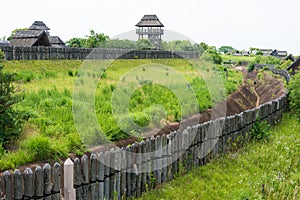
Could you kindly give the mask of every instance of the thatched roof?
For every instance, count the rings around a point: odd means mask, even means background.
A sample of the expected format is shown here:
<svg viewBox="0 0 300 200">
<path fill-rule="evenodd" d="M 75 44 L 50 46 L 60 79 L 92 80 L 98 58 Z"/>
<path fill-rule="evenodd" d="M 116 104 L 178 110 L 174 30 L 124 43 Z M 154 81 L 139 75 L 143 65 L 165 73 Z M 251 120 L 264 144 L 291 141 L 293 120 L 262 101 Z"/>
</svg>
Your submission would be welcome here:
<svg viewBox="0 0 300 200">
<path fill-rule="evenodd" d="M 144 15 L 144 17 L 135 25 L 138 27 L 163 27 L 165 26 L 161 23 L 156 15 Z"/>
<path fill-rule="evenodd" d="M 283 60 L 292 60 L 290 61 L 295 62 L 295 57 L 291 54 L 290 54 Z"/>
<path fill-rule="evenodd" d="M 288 56 L 288 52 L 286 51 L 274 50 L 270 55 L 284 58 Z"/>
<path fill-rule="evenodd" d="M 298 69 L 299 71 L 300 61 L 300 56 L 297 60 L 286 69 L 286 70 L 290 71 L 288 70 L 292 70 L 292 75 L 294 75 L 295 74 Z"/>
<path fill-rule="evenodd" d="M 29 30 L 51 30 L 41 21 L 35 21 L 29 28 Z"/>
<path fill-rule="evenodd" d="M 55 47 L 62 48 L 66 47 L 64 42 L 58 37 L 60 36 L 49 36 L 49 39 L 52 47 Z"/>
<path fill-rule="evenodd" d="M 9 46 L 9 41 L 1 40 L 0 41 L 0 46 Z"/>
<path fill-rule="evenodd" d="M 10 42 L 10 46 L 22 46 L 26 47 L 37 46 L 51 46 L 50 42 L 46 33 L 44 30 L 20 30 L 22 31 L 17 31 L 13 38 Z"/>
</svg>

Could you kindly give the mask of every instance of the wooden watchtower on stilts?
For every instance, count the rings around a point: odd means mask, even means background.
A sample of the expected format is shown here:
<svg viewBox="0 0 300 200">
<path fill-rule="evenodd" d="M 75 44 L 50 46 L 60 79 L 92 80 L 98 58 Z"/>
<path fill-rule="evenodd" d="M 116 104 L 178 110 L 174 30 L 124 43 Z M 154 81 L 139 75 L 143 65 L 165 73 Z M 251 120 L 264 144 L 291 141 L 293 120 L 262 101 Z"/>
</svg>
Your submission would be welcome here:
<svg viewBox="0 0 300 200">
<path fill-rule="evenodd" d="M 164 30 L 161 28 L 165 26 L 161 23 L 156 15 L 144 15 L 144 17 L 135 25 L 139 28 L 136 29 L 136 33 L 139 35 L 139 39 L 144 39 L 144 37 L 145 37 L 155 46 L 157 50 L 161 49 L 161 37 L 164 33 Z"/>
</svg>

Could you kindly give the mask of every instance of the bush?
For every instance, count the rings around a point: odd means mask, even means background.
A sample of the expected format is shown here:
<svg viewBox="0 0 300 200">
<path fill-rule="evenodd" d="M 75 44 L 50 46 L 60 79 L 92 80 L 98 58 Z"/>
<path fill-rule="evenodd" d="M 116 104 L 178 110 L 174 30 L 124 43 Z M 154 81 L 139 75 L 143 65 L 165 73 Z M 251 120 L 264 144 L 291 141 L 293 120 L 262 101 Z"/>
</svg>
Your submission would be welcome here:
<svg viewBox="0 0 300 200">
<path fill-rule="evenodd" d="M 298 73 L 294 76 L 293 76 L 288 87 L 289 88 L 289 92 L 290 108 L 291 112 L 296 115 L 300 122 L 300 73 Z"/>
<path fill-rule="evenodd" d="M 20 112 L 16 111 L 13 107 L 20 99 L 18 95 L 15 94 L 15 90 L 12 84 L 15 79 L 15 74 L 9 73 L 4 73 L 3 71 L 3 67 L 0 63 L 0 95 L 1 93 L 0 100 L 0 143 L 4 144 L 18 137 L 22 130 L 22 117 Z"/>
<path fill-rule="evenodd" d="M 53 155 L 54 149 L 53 149 L 50 141 L 49 138 L 47 138 L 42 136 L 38 136 L 29 139 L 23 142 L 21 146 L 25 149 L 33 156 L 34 160 L 43 160 L 51 158 L 53 158 Z"/>
<path fill-rule="evenodd" d="M 265 121 L 260 121 L 258 120 L 254 125 L 254 126 L 251 132 L 250 136 L 253 141 L 260 141 L 269 140 L 271 132 L 270 133 L 270 128 L 269 124 Z"/>
<path fill-rule="evenodd" d="M 49 137 L 41 136 L 35 136 L 37 137 L 33 137 L 26 140 L 21 143 L 21 149 L 22 149 L 32 156 L 33 161 L 38 161 L 42 160 L 55 159 L 63 157 L 65 157 L 68 155 L 68 151 L 66 145 L 63 143 L 59 141 L 50 141 Z"/>
<path fill-rule="evenodd" d="M 68 70 L 68 75 L 71 77 L 75 76 L 74 75 L 72 70 Z"/>
<path fill-rule="evenodd" d="M 202 56 L 201 56 L 204 61 L 213 62 L 211 63 L 217 64 L 221 64 L 223 61 L 221 55 L 217 52 L 215 48 L 211 47 L 207 49 Z"/>
<path fill-rule="evenodd" d="M 4 52 L 0 49 L 0 60 L 2 60 L 6 57 L 5 56 Z"/>
<path fill-rule="evenodd" d="M 250 63 L 248 66 L 247 70 L 249 71 L 247 72 L 252 72 L 255 68 L 255 64 L 254 63 Z"/>
<path fill-rule="evenodd" d="M 151 118 L 148 114 L 141 112 L 140 113 L 136 113 L 132 114 L 132 116 L 134 123 L 135 123 L 140 126 L 145 127 L 143 126 L 148 126 L 151 120 Z"/>
<path fill-rule="evenodd" d="M 86 149 L 84 146 L 80 137 L 77 133 L 71 133 L 66 136 L 66 145 L 69 152 L 73 152 L 77 154 L 76 155 L 80 156 L 84 154 L 83 153 L 87 150 Z"/>
</svg>

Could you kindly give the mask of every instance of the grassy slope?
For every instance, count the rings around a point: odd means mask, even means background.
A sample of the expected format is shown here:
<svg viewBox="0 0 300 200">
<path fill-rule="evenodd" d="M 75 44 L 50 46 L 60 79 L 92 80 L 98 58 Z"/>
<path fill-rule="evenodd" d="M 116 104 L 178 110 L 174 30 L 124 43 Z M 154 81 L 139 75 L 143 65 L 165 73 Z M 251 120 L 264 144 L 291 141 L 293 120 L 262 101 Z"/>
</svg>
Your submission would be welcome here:
<svg viewBox="0 0 300 200">
<path fill-rule="evenodd" d="M 260 143 L 252 143 L 243 149 L 235 153 L 230 154 L 215 160 L 209 164 L 194 170 L 182 177 L 177 178 L 156 191 L 152 191 L 144 195 L 141 199 L 179 199 L 177 200 L 189 199 L 272 199 L 276 200 L 281 199 L 300 199 L 300 139 L 299 135 L 300 131 L 300 124 L 295 118 L 289 117 L 287 113 L 282 122 L 276 126 L 272 128 L 272 134 L 270 142 Z M 265 184 L 265 194 L 262 193 L 262 184 Z"/>
<path fill-rule="evenodd" d="M 80 154 L 83 152 L 81 141 L 74 126 L 72 111 L 72 94 L 75 81 L 75 75 L 83 63 L 82 61 L 70 60 L 61 60 L 59 61 L 3 61 L 4 66 L 4 70 L 17 73 L 18 77 L 17 88 L 24 93 L 24 100 L 17 105 L 17 108 L 30 113 L 29 121 L 25 123 L 23 133 L 18 141 L 13 141 L 12 145 L 16 146 L 20 149 L 16 152 L 1 154 L 0 148 L 0 170 L 16 167 L 23 164 L 37 160 L 43 159 L 64 157 L 68 155 L 68 152 L 74 152 Z M 104 130 L 108 132 L 116 126 L 111 115 L 110 105 L 111 89 L 120 80 L 122 76 L 135 67 L 153 63 L 157 63 L 171 67 L 176 71 L 183 75 L 188 81 L 193 83 L 198 96 L 199 103 L 204 109 L 210 107 L 211 103 L 208 92 L 203 79 L 199 78 L 199 73 L 188 63 L 182 59 L 157 59 L 153 60 L 149 59 L 143 60 L 117 60 L 110 66 L 106 72 L 106 78 L 101 79 L 96 94 L 96 111 L 99 124 Z M 137 98 L 147 102 L 142 107 L 140 102 L 131 108 L 135 112 L 141 112 L 151 103 L 161 103 L 150 99 L 156 99 L 160 97 L 169 98 L 173 94 L 157 87 L 151 89 L 154 91 L 154 95 L 148 87 L 148 94 L 145 89 L 143 98 Z M 231 92 L 238 87 L 242 79 L 242 74 L 230 69 L 229 78 L 225 83 L 225 87 Z M 215 69 L 208 69 L 199 65 L 203 68 L 201 72 L 203 76 L 215 73 Z M 163 101 L 162 105 L 167 106 L 171 109 L 176 109 L 174 105 L 176 98 L 172 101 Z M 117 131 L 109 138 L 118 137 L 119 133 Z M 168 119 L 174 120 L 174 116 L 168 116 Z M 135 105 L 134 99 L 133 98 L 131 104 Z M 148 73 L 146 66 L 145 73 Z M 170 111 L 171 115 L 174 111 Z"/>
<path fill-rule="evenodd" d="M 224 61 L 228 61 L 230 60 L 234 62 L 242 61 L 243 62 L 252 62 L 254 61 L 256 57 L 254 56 L 237 56 L 225 55 L 221 55 L 223 60 Z"/>
</svg>

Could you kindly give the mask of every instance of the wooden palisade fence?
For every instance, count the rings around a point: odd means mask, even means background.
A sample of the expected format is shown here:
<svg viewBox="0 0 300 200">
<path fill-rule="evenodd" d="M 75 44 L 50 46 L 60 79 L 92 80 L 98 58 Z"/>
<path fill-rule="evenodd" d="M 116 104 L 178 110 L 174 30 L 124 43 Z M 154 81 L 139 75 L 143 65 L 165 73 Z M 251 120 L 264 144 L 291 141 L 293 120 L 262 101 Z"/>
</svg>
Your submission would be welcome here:
<svg viewBox="0 0 300 200">
<path fill-rule="evenodd" d="M 43 47 L 15 47 L 8 46 L 4 47 L 0 47 L 0 49 L 4 52 L 6 60 L 74 60 L 97 59 L 132 59 L 137 58 L 141 59 L 174 58 L 184 58 L 188 59 L 199 58 L 199 52 L 195 51 L 174 51 L 152 50 L 137 50 L 121 49 L 89 48 L 65 48 Z"/>
<path fill-rule="evenodd" d="M 182 132 L 176 131 L 166 135 L 154 137 L 121 149 L 115 149 L 97 154 L 74 159 L 73 162 L 69 159 L 66 164 L 68 168 L 72 167 L 74 174 L 64 171 L 61 165 L 56 163 L 52 166 L 46 164 L 41 167 L 37 167 L 33 170 L 28 168 L 23 171 L 17 170 L 4 172 L 0 179 L 0 197 L 7 200 L 30 199 L 49 199 L 57 200 L 63 198 L 63 193 L 72 195 L 73 188 L 76 192 L 76 199 L 118 199 L 134 197 L 139 197 L 142 193 L 154 188 L 160 184 L 172 180 L 176 174 L 180 174 L 182 171 L 187 172 L 193 168 L 206 164 L 218 154 L 223 154 L 231 150 L 233 144 L 236 146 L 242 145 L 249 140 L 249 134 L 255 123 L 259 120 L 265 120 L 271 125 L 273 125 L 282 118 L 282 114 L 287 108 L 288 100 L 287 93 L 279 98 L 253 109 L 231 116 L 221 118 L 201 124 L 196 125 L 188 128 Z M 150 158 L 137 155 L 134 159 L 124 159 L 124 151 L 140 153 L 152 152 L 156 151 L 155 155 Z M 217 136 L 213 134 L 208 135 L 208 127 L 220 123 L 224 123 L 221 134 Z M 143 165 L 152 170 L 145 172 L 138 173 L 136 165 Z M 206 154 L 204 152 L 214 140 L 218 143 Z M 103 162 L 112 164 L 114 166 L 111 168 L 103 164 Z M 177 156 L 179 152 L 188 149 L 178 158 Z M 63 181 L 63 173 L 68 180 Z M 165 145 L 168 148 L 160 148 Z M 69 181 L 74 187 L 70 186 Z M 127 163 L 123 161 L 132 162 Z M 168 165 L 165 164 L 173 162 Z"/>
</svg>

